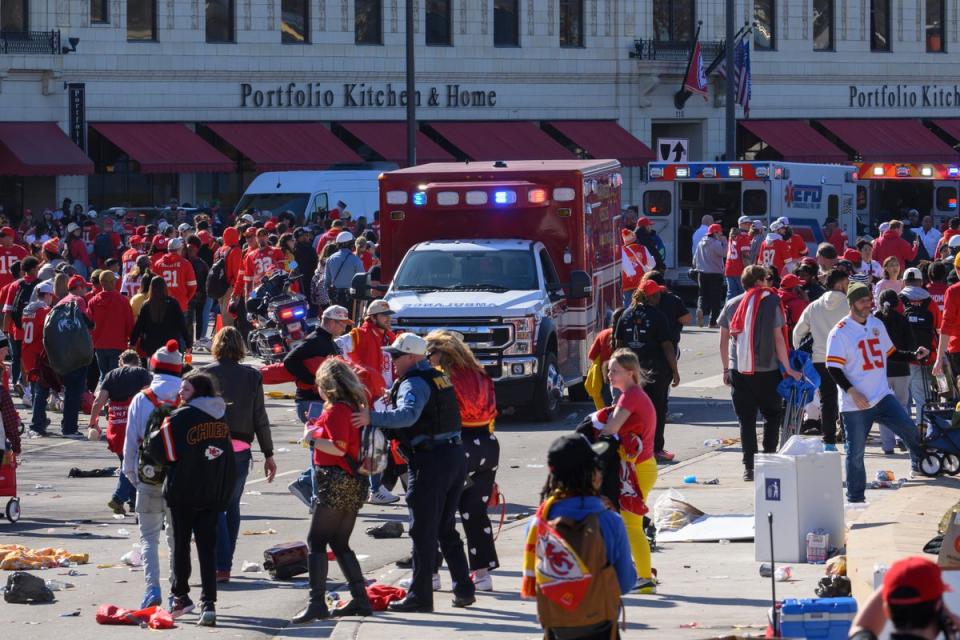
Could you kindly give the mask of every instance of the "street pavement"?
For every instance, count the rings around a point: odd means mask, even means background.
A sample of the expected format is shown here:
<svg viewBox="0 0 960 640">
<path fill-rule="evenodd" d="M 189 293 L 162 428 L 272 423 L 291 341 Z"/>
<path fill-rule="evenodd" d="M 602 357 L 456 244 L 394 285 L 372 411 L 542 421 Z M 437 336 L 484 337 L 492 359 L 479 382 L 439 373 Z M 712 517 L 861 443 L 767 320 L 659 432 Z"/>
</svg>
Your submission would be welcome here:
<svg viewBox="0 0 960 640">
<path fill-rule="evenodd" d="M 502 568 L 493 573 L 495 592 L 480 594 L 477 605 L 467 610 L 450 609 L 450 576 L 443 570 L 444 591 L 436 596 L 437 611 L 431 615 L 379 614 L 371 618 L 289 627 L 288 620 L 306 602 L 306 576 L 287 582 L 273 582 L 263 571 L 241 572 L 243 562 L 263 563 L 263 550 L 276 544 L 305 539 L 308 522 L 306 510 L 285 488 L 306 465 L 307 452 L 296 444 L 303 428 L 296 422 L 292 400 L 267 398 L 279 470 L 277 481 L 267 484 L 255 445 L 254 464 L 242 503 L 243 517 L 231 584 L 220 586 L 217 629 L 195 628 L 195 616 L 184 617 L 174 632 L 181 638 L 218 636 L 234 638 L 390 638 L 394 640 L 457 636 L 537 638 L 535 603 L 519 600 L 520 562 L 526 518 L 536 507 L 545 477 L 545 453 L 552 439 L 574 427 L 593 406 L 567 402 L 557 422 L 541 425 L 503 416 L 496 425 L 502 453 L 497 480 L 507 500 L 506 521 L 497 544 Z M 52 546 L 90 555 L 90 563 L 73 568 L 77 575 L 67 576 L 68 568 L 35 572 L 45 578 L 73 583 L 74 588 L 58 592 L 55 604 L 33 606 L 0 604 L 2 617 L 18 636 L 38 639 L 130 637 L 143 631 L 129 627 L 100 627 L 93 621 L 97 605 L 109 603 L 135 609 L 143 595 L 143 571 L 121 565 L 120 559 L 138 539 L 134 517 L 118 519 L 106 507 L 116 479 L 68 479 L 68 469 L 115 466 L 117 461 L 103 443 L 53 438 L 24 441 L 23 466 L 18 470 L 23 517 L 16 526 L 0 521 L 0 544 L 19 543 L 33 548 Z M 759 577 L 751 543 L 666 544 L 653 556 L 661 581 L 658 596 L 626 596 L 628 637 L 702 638 L 737 633 L 761 634 L 770 597 L 769 581 Z M 715 330 L 693 328 L 685 332 L 681 347 L 681 386 L 673 391 L 666 446 L 677 454 L 677 464 L 662 467 L 650 504 L 665 487 L 678 487 L 695 506 L 710 514 L 753 513 L 753 485 L 742 482 L 736 442 L 721 451 L 704 447 L 704 440 L 739 436 L 727 389 L 723 387 Z M 389 506 L 364 506 L 351 542 L 368 577 L 392 584 L 410 573 L 395 567 L 393 562 L 409 553 L 410 539 L 375 540 L 363 532 L 387 520 L 406 522 L 406 510 L 402 503 Z M 794 566 L 794 581 L 777 585 L 779 597 L 811 597 L 822 567 Z M 868 458 L 868 473 L 882 466 L 905 476 L 909 463 L 904 457 L 878 458 L 875 448 Z M 331 589 L 346 596 L 337 566 L 331 562 Z M 718 485 L 684 485 L 682 477 L 718 478 Z M 194 561 L 194 597 L 199 595 L 198 570 Z M 883 499 L 883 492 L 869 492 L 868 500 Z M 52 432 L 58 432 L 59 414 L 53 414 Z M 273 387 L 273 391 L 292 391 L 292 386 Z"/>
</svg>

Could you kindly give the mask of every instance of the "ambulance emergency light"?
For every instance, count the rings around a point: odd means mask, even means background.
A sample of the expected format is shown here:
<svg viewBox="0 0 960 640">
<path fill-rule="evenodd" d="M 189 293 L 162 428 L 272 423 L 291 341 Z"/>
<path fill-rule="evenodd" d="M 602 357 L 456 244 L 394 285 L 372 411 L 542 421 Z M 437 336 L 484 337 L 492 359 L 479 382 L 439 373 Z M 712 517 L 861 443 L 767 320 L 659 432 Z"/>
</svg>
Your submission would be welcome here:
<svg viewBox="0 0 960 640">
<path fill-rule="evenodd" d="M 690 169 L 687 167 L 677 167 L 675 174 L 677 178 L 690 178 Z"/>
<path fill-rule="evenodd" d="M 427 201 L 427 193 L 423 191 L 414 192 L 412 197 L 412 201 L 415 206 L 422 206 L 426 205 Z"/>
<path fill-rule="evenodd" d="M 921 175 L 924 177 L 932 177 L 933 175 L 933 167 L 929 166 L 923 166 L 921 169 Z"/>
<path fill-rule="evenodd" d="M 873 175 L 876 176 L 883 176 L 885 171 L 884 166 L 880 165 L 879 165 L 873 167 Z"/>
<path fill-rule="evenodd" d="M 494 203 L 499 205 L 514 204 L 517 199 L 516 192 L 511 190 L 499 190 L 494 192 Z"/>
<path fill-rule="evenodd" d="M 952 166 L 948 168 L 948 176 L 951 177 L 956 177 L 960 176 L 960 167 Z"/>
<path fill-rule="evenodd" d="M 734 178 L 738 178 L 742 177 L 742 167 L 728 167 L 728 177 Z"/>
</svg>

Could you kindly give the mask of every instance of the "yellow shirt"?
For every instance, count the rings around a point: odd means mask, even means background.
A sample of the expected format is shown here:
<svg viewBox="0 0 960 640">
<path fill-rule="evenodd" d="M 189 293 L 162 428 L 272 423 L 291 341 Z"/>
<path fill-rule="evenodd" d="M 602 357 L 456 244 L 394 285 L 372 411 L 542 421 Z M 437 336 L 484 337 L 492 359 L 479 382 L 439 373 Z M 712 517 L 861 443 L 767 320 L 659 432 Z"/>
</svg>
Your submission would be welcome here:
<svg viewBox="0 0 960 640">
<path fill-rule="evenodd" d="M 130 303 L 133 313 L 134 319 L 138 318 L 141 308 L 148 298 L 146 294 L 142 293 L 138 293 L 130 299 Z"/>
</svg>

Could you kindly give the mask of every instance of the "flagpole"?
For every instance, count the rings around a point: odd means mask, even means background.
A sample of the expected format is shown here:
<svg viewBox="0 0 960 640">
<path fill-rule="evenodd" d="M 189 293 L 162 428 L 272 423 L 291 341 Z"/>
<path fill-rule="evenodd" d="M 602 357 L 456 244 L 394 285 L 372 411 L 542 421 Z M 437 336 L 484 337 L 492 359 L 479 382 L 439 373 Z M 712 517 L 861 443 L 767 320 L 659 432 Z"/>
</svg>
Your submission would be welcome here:
<svg viewBox="0 0 960 640">
<path fill-rule="evenodd" d="M 707 77 L 720 66 L 725 57 L 725 47 L 718 51 L 714 59 L 706 69 L 705 74 Z M 735 48 L 741 38 L 746 36 L 753 31 L 749 23 L 746 23 L 737 33 L 735 37 L 736 41 L 734 47 Z"/>
<path fill-rule="evenodd" d="M 725 58 L 726 82 L 725 119 L 725 161 L 736 161 L 736 119 L 735 86 L 734 82 L 735 74 L 734 53 L 735 41 L 735 0 L 726 0 L 725 31 Z"/>
<path fill-rule="evenodd" d="M 681 78 L 681 88 L 674 94 L 674 101 L 675 107 L 678 111 L 683 109 L 687 100 L 692 94 L 688 91 L 684 89 L 684 83 L 689 73 L 693 60 L 694 53 L 701 29 L 702 21 L 698 21 L 695 36 L 692 42 L 687 64 L 684 72 Z"/>
</svg>

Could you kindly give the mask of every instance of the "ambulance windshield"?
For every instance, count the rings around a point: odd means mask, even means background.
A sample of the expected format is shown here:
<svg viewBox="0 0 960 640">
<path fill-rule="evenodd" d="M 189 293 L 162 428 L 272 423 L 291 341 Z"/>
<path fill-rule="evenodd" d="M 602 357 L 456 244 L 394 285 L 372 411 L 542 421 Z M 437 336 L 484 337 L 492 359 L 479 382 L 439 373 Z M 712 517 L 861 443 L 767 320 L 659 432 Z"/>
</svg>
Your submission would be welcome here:
<svg viewBox="0 0 960 640">
<path fill-rule="evenodd" d="M 531 252 L 522 250 L 502 250 L 451 251 L 426 250 L 413 252 L 407 256 L 395 277 L 395 290 L 435 291 L 440 290 L 472 290 L 501 292 L 515 290 L 535 290 L 539 287 L 534 257 Z"/>
</svg>

